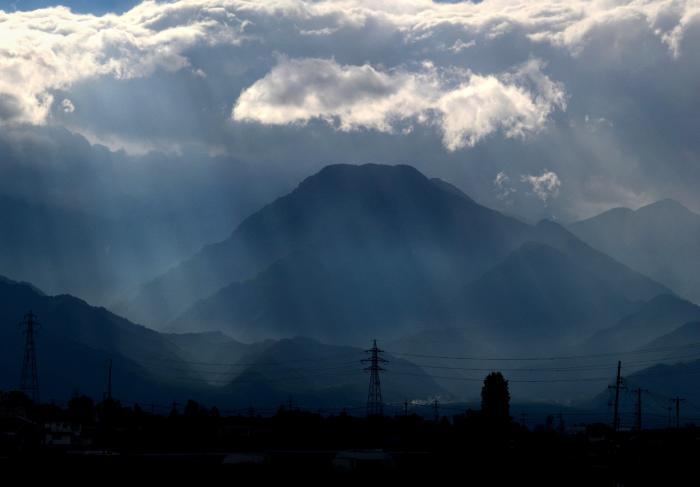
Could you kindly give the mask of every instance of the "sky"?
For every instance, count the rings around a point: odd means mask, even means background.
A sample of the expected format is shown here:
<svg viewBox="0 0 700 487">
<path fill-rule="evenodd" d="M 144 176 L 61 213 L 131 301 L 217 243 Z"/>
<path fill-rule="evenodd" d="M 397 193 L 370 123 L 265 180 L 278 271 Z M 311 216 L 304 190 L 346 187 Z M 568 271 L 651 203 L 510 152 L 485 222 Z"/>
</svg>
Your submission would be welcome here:
<svg viewBox="0 0 700 487">
<path fill-rule="evenodd" d="M 700 1 L 619 1 L 487 0 L 478 3 L 419 0 L 184 0 L 167 2 L 0 0 L 0 195 L 110 216 L 124 214 L 191 215 L 192 221 L 208 220 L 205 236 L 213 241 L 225 235 L 248 213 L 294 187 L 299 181 L 329 163 L 409 163 L 429 176 L 446 179 L 483 204 L 531 221 L 549 217 L 567 223 L 618 206 L 636 207 L 670 197 L 700 212 Z"/>
</svg>

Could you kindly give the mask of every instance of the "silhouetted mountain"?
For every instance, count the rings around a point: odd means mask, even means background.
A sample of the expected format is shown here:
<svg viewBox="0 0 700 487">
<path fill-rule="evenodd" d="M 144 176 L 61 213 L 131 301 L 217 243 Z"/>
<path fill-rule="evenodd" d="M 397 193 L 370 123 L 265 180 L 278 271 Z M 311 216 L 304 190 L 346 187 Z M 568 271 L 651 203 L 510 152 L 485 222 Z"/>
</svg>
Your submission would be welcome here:
<svg viewBox="0 0 700 487">
<path fill-rule="evenodd" d="M 127 315 L 149 323 L 161 324 L 181 314 L 199 300 L 207 298 L 226 286 L 253 278 L 259 273 L 270 268 L 263 281 L 267 282 L 299 265 L 288 261 L 298 259 L 315 260 L 317 255 L 319 263 L 303 271 L 323 273 L 325 266 L 331 264 L 335 272 L 343 265 L 355 270 L 356 278 L 368 273 L 358 285 L 363 286 L 374 280 L 377 286 L 396 283 L 399 277 L 393 274 L 396 269 L 406 267 L 405 274 L 421 277 L 424 283 L 407 285 L 432 290 L 435 294 L 447 297 L 467 281 L 474 278 L 497 262 L 532 232 L 531 227 L 477 204 L 446 183 L 435 183 L 410 166 L 336 165 L 327 167 L 302 182 L 295 190 L 247 218 L 226 241 L 207 247 L 186 262 L 144 286 L 135 298 L 123 308 Z M 348 293 L 344 298 L 350 303 L 355 297 Z M 344 261 L 333 266 L 332 261 L 338 258 Z M 292 291 L 296 284 L 285 285 Z M 269 267 L 278 260 L 276 269 Z M 308 294 L 302 302 L 310 302 Z M 374 271 L 373 266 L 384 267 Z M 403 305 L 409 301 L 403 296 Z"/>
<path fill-rule="evenodd" d="M 106 388 L 108 358 L 114 361 L 114 388 L 123 398 L 133 400 L 175 398 L 182 389 L 171 384 L 169 371 L 154 364 L 154 359 L 178 369 L 179 354 L 178 348 L 156 332 L 129 322 L 102 308 L 91 307 L 83 301 L 68 295 L 47 296 L 31 285 L 1 278 L 0 286 L 0 390 L 18 387 L 24 347 L 24 338 L 18 323 L 29 309 L 37 314 L 42 325 L 37 337 L 38 363 L 41 390 L 44 398 L 67 399 L 76 389 L 100 399 Z"/>
<path fill-rule="evenodd" d="M 169 325 L 174 330 L 224 329 L 243 340 L 302 335 L 334 343 L 364 343 L 368 337 L 392 338 L 411 333 L 425 325 L 475 329 L 475 322 L 494 339 L 523 339 L 527 334 L 532 342 L 551 345 L 573 337 L 580 339 L 594 330 L 611 324 L 631 310 L 630 302 L 665 293 L 669 290 L 588 246 L 558 224 L 546 221 L 531 227 L 481 206 L 447 183 L 431 181 L 410 167 L 364 166 L 331 166 L 305 181 L 295 192 L 273 204 L 276 228 L 284 228 L 283 236 L 267 234 L 257 249 L 273 245 L 265 239 L 272 238 L 274 242 L 292 242 L 300 249 L 281 257 L 250 279 L 231 283 L 198 302 Z M 545 242 L 550 250 L 546 259 L 529 248 L 504 260 L 510 252 L 530 240 Z M 304 229 L 301 236 L 289 237 L 296 227 Z M 536 294 L 539 285 L 548 286 Z"/>
<path fill-rule="evenodd" d="M 669 399 L 678 396 L 691 403 L 697 403 L 700 399 L 700 390 L 697 386 L 698 375 L 700 371 L 700 360 L 691 359 L 668 364 L 669 363 L 657 364 L 632 374 L 627 377 L 628 386 L 635 387 L 640 387 L 654 393 L 658 400 L 661 395 Z M 662 403 L 661 414 L 665 412 Z M 698 417 L 694 412 L 691 416 Z M 665 406 L 671 406 L 667 402 Z"/>
<path fill-rule="evenodd" d="M 239 374 L 226 389 L 234 397 L 239 398 L 240 406 L 248 406 L 252 397 L 257 398 L 257 405 L 274 406 L 287 403 L 290 398 L 299 406 L 316 408 L 346 406 L 364 409 L 369 374 L 363 372 L 362 359 L 368 358 L 368 354 L 361 348 L 327 345 L 305 338 L 281 339 L 255 356 L 246 366 L 239 369 Z M 421 369 L 410 362 L 387 353 L 385 357 L 391 363 L 391 376 L 382 382 L 383 399 L 388 404 L 400 404 L 407 399 L 427 401 L 435 396 L 447 396 L 446 391 Z"/>
<path fill-rule="evenodd" d="M 610 328 L 600 331 L 587 340 L 584 346 L 585 350 L 610 352 L 634 350 L 643 346 L 651 341 L 676 329 L 684 323 L 700 319 L 700 307 L 690 302 L 672 295 L 660 295 L 639 306 L 637 310 L 622 319 Z"/>
<path fill-rule="evenodd" d="M 624 428 L 631 428 L 635 417 L 636 397 L 635 391 L 640 387 L 643 391 L 643 419 L 644 427 L 663 427 L 675 425 L 675 408 L 671 399 L 679 396 L 683 401 L 680 406 L 680 426 L 690 422 L 697 424 L 696 404 L 700 401 L 700 390 L 697 386 L 700 372 L 700 360 L 695 359 L 675 360 L 669 364 L 668 360 L 631 373 L 626 373 L 623 365 L 624 382 L 625 388 L 621 393 L 620 412 Z M 606 388 L 600 392 L 588 403 L 592 406 L 609 412 L 611 393 L 610 388 Z"/>
<path fill-rule="evenodd" d="M 220 332 L 214 332 L 173 334 L 165 334 L 164 337 L 179 348 L 181 356 L 188 361 L 193 362 L 229 362 L 237 360 L 252 352 L 254 347 L 250 345 L 240 342 Z"/>
<path fill-rule="evenodd" d="M 277 406 L 281 396 L 312 397 L 320 404 L 335 405 L 342 399 L 343 403 L 363 404 L 366 397 L 367 377 L 360 362 L 366 355 L 362 349 L 332 346 L 301 338 L 279 342 L 269 341 L 248 345 L 236 341 L 221 333 L 165 335 L 132 323 L 102 308 L 93 307 L 81 300 L 68 295 L 48 296 L 29 284 L 16 282 L 0 277 L 0 355 L 0 391 L 18 387 L 25 338 L 17 324 L 28 310 L 32 309 L 42 323 L 37 340 L 38 368 L 43 399 L 67 400 L 76 390 L 101 400 L 106 388 L 108 359 L 113 361 L 114 396 L 126 402 L 166 402 L 191 398 L 222 407 L 257 405 Z M 392 379 L 385 387 L 389 397 L 419 399 L 444 392 L 422 370 L 403 360 L 395 360 L 396 366 L 407 373 Z"/>
<path fill-rule="evenodd" d="M 438 357 L 483 357 L 496 356 L 496 352 L 480 342 L 475 341 L 474 335 L 459 329 L 435 326 L 422 329 L 418 331 L 387 342 L 385 346 L 389 352 L 405 358 L 418 365 L 427 364 L 426 371 L 430 373 L 434 373 L 438 376 L 435 380 L 441 387 L 458 397 L 470 399 L 479 397 L 480 390 L 482 385 L 479 381 L 446 379 L 439 376 L 470 378 L 475 377 L 475 371 L 455 369 L 455 363 L 454 359 Z M 469 360 L 470 367 L 487 367 L 498 366 L 491 361 Z"/>
<path fill-rule="evenodd" d="M 643 207 L 635 211 L 625 208 L 612 209 L 592 218 L 569 225 L 570 230 L 580 238 L 594 247 L 665 285 L 681 295 L 696 302 L 700 302 L 700 217 L 675 201 L 666 199 Z"/>
</svg>

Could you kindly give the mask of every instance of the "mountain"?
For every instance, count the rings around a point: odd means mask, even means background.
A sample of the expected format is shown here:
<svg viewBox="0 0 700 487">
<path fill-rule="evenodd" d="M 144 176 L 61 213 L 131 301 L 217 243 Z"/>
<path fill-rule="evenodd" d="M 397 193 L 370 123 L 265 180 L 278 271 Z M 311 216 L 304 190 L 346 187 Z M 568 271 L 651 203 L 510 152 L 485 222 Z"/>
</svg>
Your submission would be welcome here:
<svg viewBox="0 0 700 487">
<path fill-rule="evenodd" d="M 331 346 L 310 339 L 297 337 L 277 341 L 253 358 L 244 366 L 239 368 L 237 377 L 226 387 L 227 393 L 238 399 L 240 408 L 249 406 L 251 398 L 257 398 L 257 403 L 275 407 L 292 399 L 296 405 L 309 408 L 321 408 L 349 406 L 361 414 L 364 410 L 367 391 L 368 375 L 363 369 L 368 366 L 360 361 L 370 356 L 362 349 L 344 346 Z M 437 396 L 449 397 L 448 393 L 425 372 L 413 363 L 387 353 L 383 356 L 389 361 L 388 370 L 382 377 L 382 393 L 385 404 L 402 404 L 404 400 L 420 400 L 427 401 Z"/>
<path fill-rule="evenodd" d="M 193 388 L 185 389 L 175 385 L 169 371 L 163 364 L 176 369 L 182 369 L 179 349 L 158 333 L 131 323 L 102 308 L 93 307 L 81 300 L 68 295 L 48 296 L 31 285 L 0 278 L 0 390 L 18 387 L 25 339 L 18 324 L 28 310 L 32 310 L 39 318 L 41 324 L 36 341 L 41 393 L 44 399 L 66 400 L 76 389 L 100 399 L 106 387 L 108 360 L 113 360 L 115 391 L 128 400 L 169 400 L 189 395 Z M 189 378 L 186 371 L 181 377 Z"/>
<path fill-rule="evenodd" d="M 632 310 L 631 303 L 671 291 L 585 244 L 560 225 L 544 221 L 532 227 L 481 206 L 447 183 L 430 180 L 410 167 L 370 166 L 330 166 L 301 184 L 292 194 L 274 203 L 277 229 L 303 227 L 303 237 L 296 238 L 299 249 L 279 258 L 250 278 L 231 282 L 203 298 L 169 323 L 168 329 L 178 331 L 222 329 L 245 341 L 301 334 L 327 342 L 363 345 L 371 338 L 395 339 L 427 326 L 475 330 L 498 345 L 521 345 L 523 339 L 543 347 L 578 339 L 611 324 Z M 288 237 L 274 236 L 274 242 L 293 240 Z M 256 249 L 272 245 L 264 239 Z M 201 292 L 204 286 L 191 286 Z"/>
<path fill-rule="evenodd" d="M 640 305 L 638 309 L 621 319 L 616 324 L 593 335 L 584 345 L 585 350 L 600 352 L 612 352 L 631 351 L 643 347 L 651 341 L 673 331 L 683 324 L 691 321 L 700 320 L 700 307 L 690 302 L 673 295 L 660 295 Z"/>
<path fill-rule="evenodd" d="M 200 333 L 164 334 L 165 338 L 180 349 L 180 355 L 190 362 L 218 362 L 238 360 L 255 350 L 265 345 L 259 344 L 252 345 L 243 343 L 232 338 L 218 331 Z"/>
<path fill-rule="evenodd" d="M 700 302 L 700 215 L 694 213 L 675 201 L 667 199 L 633 210 L 625 208 L 615 208 L 592 218 L 571 224 L 568 228 L 583 241 L 661 283 L 688 299 Z"/>
<path fill-rule="evenodd" d="M 360 359 L 367 357 L 363 349 L 327 345 L 313 340 L 300 338 L 251 344 L 240 343 L 221 333 L 191 334 L 163 334 L 132 323 L 102 308 L 93 307 L 79 299 L 68 295 L 48 296 L 32 285 L 0 278 L 0 390 L 17 388 L 23 358 L 24 338 L 17 324 L 30 308 L 42 322 L 36 340 L 40 388 L 43 400 L 65 401 L 77 390 L 100 400 L 106 388 L 108 360 L 113 362 L 114 396 L 127 403 L 169 403 L 174 399 L 181 402 L 190 398 L 221 407 L 246 407 L 251 404 L 274 408 L 290 396 L 310 398 L 309 404 L 365 404 L 367 379 Z M 406 373 L 386 381 L 385 388 L 389 397 L 404 399 L 421 399 L 445 393 L 424 371 L 405 360 L 391 360 Z"/>
<path fill-rule="evenodd" d="M 469 368 L 481 368 L 477 371 L 455 369 L 455 360 L 448 357 L 481 357 L 495 356 L 496 352 L 490 349 L 481 342 L 477 342 L 471 334 L 455 328 L 433 326 L 424 328 L 386 343 L 385 347 L 389 354 L 405 358 L 417 365 L 424 367 L 427 372 L 436 375 L 435 382 L 458 398 L 473 399 L 479 397 L 482 384 L 479 380 L 472 380 L 475 376 L 483 373 L 495 364 L 491 361 L 468 360 Z"/>
<path fill-rule="evenodd" d="M 691 359 L 672 363 L 657 364 L 632 374 L 627 377 L 628 386 L 643 388 L 653 393 L 658 400 L 660 395 L 664 399 L 679 396 L 692 403 L 697 403 L 700 399 L 700 393 L 697 386 L 698 376 L 700 372 L 700 360 Z M 696 413 L 691 415 L 697 418 Z M 660 406 L 668 405 L 668 402 Z"/>
<path fill-rule="evenodd" d="M 613 324 L 619 317 L 632 309 L 631 301 L 621 291 L 580 262 L 552 247 L 539 243 L 527 243 L 512 253 L 507 258 L 468 287 L 464 294 L 462 314 L 470 318 L 472 326 L 487 343 L 509 344 L 511 350 L 517 350 L 525 344 L 543 349 L 570 344 L 603 326 Z"/>
<path fill-rule="evenodd" d="M 315 267 L 303 266 L 300 271 L 317 274 L 351 269 L 340 289 L 350 292 L 373 281 L 375 286 L 395 284 L 400 271 L 410 277 L 419 276 L 424 283 L 405 283 L 416 290 L 433 289 L 432 293 L 448 299 L 462 284 L 476 277 L 501 259 L 533 231 L 528 225 L 477 204 L 451 185 L 430 180 L 410 166 L 386 166 L 369 164 L 361 166 L 343 165 L 329 166 L 303 181 L 295 190 L 247 218 L 227 240 L 206 247 L 190 259 L 142 287 L 133 299 L 118 308 L 123 314 L 137 320 L 161 326 L 181 315 L 198 301 L 207 298 L 229 286 L 232 293 L 238 284 L 257 277 L 256 286 L 275 287 L 274 282 L 300 266 L 295 260 L 319 260 Z M 346 307 L 356 295 L 348 294 Z M 311 298 L 299 295 L 306 303 Z M 404 295 L 403 304 L 410 302 Z"/>
<path fill-rule="evenodd" d="M 638 301 L 650 299 L 669 290 L 582 242 L 561 226 L 551 221 L 541 221 L 535 227 L 537 241 L 524 243 L 501 262 L 466 287 L 460 296 L 459 309 L 460 322 L 467 324 L 483 342 L 518 353 L 524 345 L 546 350 L 552 347 L 569 347 L 594 332 L 612 325 L 621 318 L 634 310 Z"/>
<path fill-rule="evenodd" d="M 677 355 L 682 354 L 690 354 L 696 352 L 698 344 L 700 344 L 700 321 L 692 321 L 682 325 L 672 331 L 653 340 L 640 348 L 642 350 L 654 350 L 658 349 L 662 350 L 677 349 Z"/>
<path fill-rule="evenodd" d="M 620 415 L 623 429 L 632 428 L 636 419 L 637 390 L 642 389 L 643 413 L 642 419 L 644 428 L 665 428 L 675 424 L 675 415 L 674 398 L 681 398 L 679 413 L 679 421 L 681 426 L 688 424 L 698 424 L 697 405 L 700 401 L 700 391 L 697 386 L 700 372 L 700 359 L 688 359 L 681 361 L 677 360 L 670 362 L 656 364 L 624 375 L 624 385 L 620 397 Z M 610 419 L 611 388 L 601 386 L 597 395 L 586 403 L 589 408 L 595 408 L 606 414 Z"/>
</svg>

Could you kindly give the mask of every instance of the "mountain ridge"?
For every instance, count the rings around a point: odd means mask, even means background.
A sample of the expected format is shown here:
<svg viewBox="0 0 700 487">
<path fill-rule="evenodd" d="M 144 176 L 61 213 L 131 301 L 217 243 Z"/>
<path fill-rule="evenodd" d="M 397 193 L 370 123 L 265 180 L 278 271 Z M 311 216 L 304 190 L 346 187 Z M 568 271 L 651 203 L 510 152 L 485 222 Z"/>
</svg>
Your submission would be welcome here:
<svg viewBox="0 0 700 487">
<path fill-rule="evenodd" d="M 631 302 L 645 300 L 670 290 L 589 246 L 559 224 L 545 220 L 532 227 L 480 205 L 447 183 L 438 185 L 409 166 L 343 165 L 326 167 L 315 176 L 305 179 L 293 193 L 276 200 L 275 218 L 284 218 L 283 227 L 302 227 L 299 245 L 249 279 L 232 281 L 195 303 L 170 322 L 167 329 L 179 331 L 222 329 L 246 341 L 302 334 L 331 343 L 360 343 L 373 336 L 388 340 L 410 333 L 424 325 L 470 328 L 475 319 L 493 315 L 493 310 L 504 308 L 508 301 L 499 302 L 480 313 L 464 313 L 460 301 L 473 301 L 474 283 L 529 242 L 538 242 L 565 256 L 580 277 L 590 276 L 587 286 L 577 288 L 589 294 L 558 299 L 603 329 L 631 311 Z M 553 335 L 572 340 L 559 330 L 565 328 L 567 308 L 551 297 L 538 303 L 557 310 L 545 320 Z M 497 324 L 503 333 L 517 330 L 524 320 L 513 314 L 506 323 Z M 553 295 L 566 273 L 550 274 L 548 292 Z M 585 313 L 587 299 L 609 313 Z M 557 264 L 530 267 L 543 273 L 556 269 Z M 536 282 L 532 280 L 517 291 L 523 295 Z M 276 242 L 288 240 L 289 233 L 283 232 Z M 535 300 L 519 299 L 532 307 Z M 531 272 L 521 265 L 521 272 Z"/>
<path fill-rule="evenodd" d="M 573 223 L 567 226 L 577 237 L 619 261 L 665 285 L 679 295 L 696 302 L 700 302 L 700 216 L 673 199 L 665 199 L 641 207 L 636 210 L 621 208 L 612 209 L 590 218 Z"/>
</svg>

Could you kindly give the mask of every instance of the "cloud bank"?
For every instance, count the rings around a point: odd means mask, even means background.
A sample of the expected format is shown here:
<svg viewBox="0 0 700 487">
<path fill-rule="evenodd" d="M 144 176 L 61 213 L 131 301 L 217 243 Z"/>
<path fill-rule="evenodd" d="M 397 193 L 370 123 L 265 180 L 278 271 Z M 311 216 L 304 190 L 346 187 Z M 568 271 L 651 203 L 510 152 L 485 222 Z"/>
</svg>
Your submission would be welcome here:
<svg viewBox="0 0 700 487">
<path fill-rule="evenodd" d="M 0 12 L 0 34 L 4 42 L 0 54 L 0 92 L 3 96 L 3 118 L 38 124 L 45 122 L 54 99 L 52 92 L 87 79 L 107 76 L 119 79 L 147 77 L 157 70 L 175 71 L 192 67 L 187 51 L 197 46 L 267 44 L 270 50 L 283 49 L 285 42 L 320 44 L 341 31 L 367 32 L 379 28 L 402 49 L 410 50 L 417 46 L 427 54 L 447 48 L 437 38 L 447 33 L 454 40 L 448 48 L 457 53 L 477 42 L 476 38 L 495 39 L 513 31 L 521 31 L 531 41 L 564 47 L 575 54 L 602 27 L 638 20 L 644 22 L 675 56 L 680 55 L 685 34 L 700 23 L 700 7 L 696 2 L 638 1 L 627 2 L 585 1 L 578 2 L 489 0 L 482 2 L 435 3 L 430 0 L 405 0 L 398 2 L 369 2 L 361 0 L 331 0 L 316 2 L 301 0 L 183 0 L 163 3 L 147 1 L 120 15 L 110 14 L 102 16 L 74 13 L 64 6 L 25 12 Z M 300 69 L 313 63 L 290 61 L 261 82 L 270 85 L 283 69 Z M 379 83 L 393 80 L 408 81 L 398 73 L 380 81 L 381 74 L 372 67 L 357 66 Z M 357 76 L 361 72 L 341 66 L 335 75 Z M 413 83 L 435 83 L 423 75 L 412 76 Z M 457 101 L 472 94 L 468 93 L 452 93 Z M 502 93 L 507 99 L 517 95 Z"/>
<path fill-rule="evenodd" d="M 475 145 L 481 139 L 499 130 L 507 137 L 521 137 L 541 129 L 552 110 L 566 108 L 564 89 L 541 72 L 541 62 L 531 60 L 511 74 L 482 76 L 465 71 L 445 73 L 428 64 L 419 71 L 380 71 L 367 64 L 361 66 L 341 65 L 332 60 L 316 59 L 289 60 L 285 58 L 267 75 L 245 90 L 238 99 L 232 114 L 234 120 L 259 122 L 265 124 L 305 123 L 317 117 L 345 131 L 367 128 L 385 132 L 410 129 L 412 122 L 439 126 L 444 146 L 451 151 Z M 527 88 L 528 83 L 534 86 L 534 92 Z"/>
</svg>

